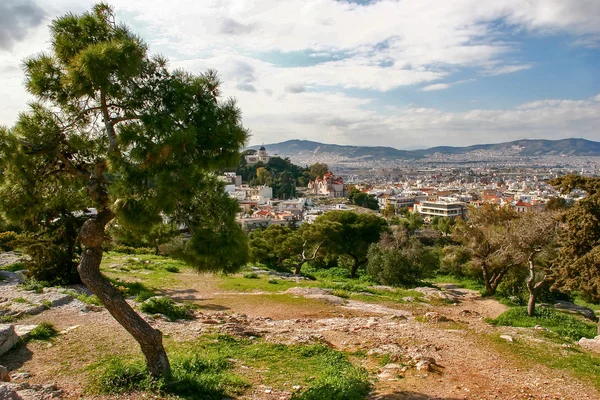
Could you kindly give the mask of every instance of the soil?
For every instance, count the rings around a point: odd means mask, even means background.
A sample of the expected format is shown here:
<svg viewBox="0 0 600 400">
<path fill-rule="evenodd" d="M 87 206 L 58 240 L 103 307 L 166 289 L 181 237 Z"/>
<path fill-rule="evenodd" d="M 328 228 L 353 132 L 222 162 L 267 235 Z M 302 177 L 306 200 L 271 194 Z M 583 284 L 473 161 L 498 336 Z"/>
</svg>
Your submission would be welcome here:
<svg viewBox="0 0 600 400">
<path fill-rule="evenodd" d="M 436 305 L 420 303 L 373 303 L 351 300 L 338 304 L 319 297 L 304 298 L 302 294 L 284 294 L 222 293 L 217 286 L 218 279 L 209 275 L 181 274 L 186 288 L 167 290 L 165 294 L 181 299 L 194 300 L 199 306 L 194 320 L 177 322 L 150 319 L 171 341 L 189 340 L 205 332 L 221 331 L 237 335 L 258 335 L 269 341 L 285 343 L 325 342 L 338 349 L 350 352 L 359 351 L 369 354 L 387 354 L 391 360 L 389 366 L 367 365 L 379 378 L 374 384 L 370 398 L 383 400 L 532 399 L 600 399 L 600 393 L 591 383 L 578 380 L 565 372 L 537 364 L 528 365 L 513 355 L 495 350 L 486 336 L 502 334 L 527 339 L 527 333 L 524 329 L 490 326 L 484 319 L 499 316 L 507 308 L 493 299 L 482 299 L 479 293 L 449 285 L 438 285 L 457 303 Z M 18 324 L 33 324 L 48 320 L 60 330 L 70 329 L 51 343 L 31 342 L 0 357 L 0 363 L 13 372 L 27 372 L 31 376 L 14 382 L 26 381 L 30 384 L 55 383 L 63 392 L 63 399 L 86 398 L 148 398 L 147 394 L 99 397 L 90 396 L 84 392 L 88 365 L 109 354 L 138 354 L 137 344 L 112 318 L 106 310 L 88 311 L 66 304 L 20 320 Z M 260 387 L 255 387 L 243 399 L 271 400 L 288 398 L 285 393 L 274 391 L 267 393 Z M 431 360 L 429 369 L 418 370 L 415 366 L 421 360 Z"/>
</svg>

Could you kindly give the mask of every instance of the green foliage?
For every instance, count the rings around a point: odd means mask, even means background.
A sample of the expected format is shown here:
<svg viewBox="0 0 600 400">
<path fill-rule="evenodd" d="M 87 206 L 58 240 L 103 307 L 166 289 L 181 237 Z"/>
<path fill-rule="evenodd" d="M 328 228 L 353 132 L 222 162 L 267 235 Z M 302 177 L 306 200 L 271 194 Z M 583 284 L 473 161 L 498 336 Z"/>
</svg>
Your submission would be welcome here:
<svg viewBox="0 0 600 400">
<path fill-rule="evenodd" d="M 37 293 L 42 293 L 44 288 L 52 286 L 49 282 L 45 281 L 39 281 L 34 278 L 29 278 L 24 282 L 19 285 L 20 288 L 24 290 L 30 291 L 34 291 Z"/>
<path fill-rule="evenodd" d="M 42 322 L 35 328 L 30 332 L 28 339 L 31 340 L 41 340 L 45 341 L 50 339 L 56 336 L 58 332 L 54 326 L 54 325 L 48 322 Z"/>
<path fill-rule="evenodd" d="M 453 227 L 455 223 L 455 219 L 450 217 L 442 217 L 436 216 L 432 219 L 431 223 L 432 227 L 436 230 L 440 231 L 445 236 L 450 234 Z"/>
<path fill-rule="evenodd" d="M 442 249 L 442 253 L 440 269 L 439 273 L 443 275 L 446 274 L 451 275 L 457 278 L 464 278 L 477 279 L 481 280 L 481 270 L 470 263 L 472 253 L 468 248 L 461 246 L 446 246 Z"/>
<path fill-rule="evenodd" d="M 63 291 L 64 294 L 68 294 L 75 298 L 76 299 L 86 304 L 98 306 L 101 306 L 102 304 L 99 299 L 96 295 L 88 295 L 85 293 L 80 293 L 72 289 L 68 289 Z"/>
<path fill-rule="evenodd" d="M 379 242 L 370 246 L 368 254 L 367 272 L 376 282 L 386 285 L 399 285 L 404 286 L 418 283 L 423 279 L 432 276 L 439 267 L 439 256 L 432 250 L 423 246 L 418 239 L 408 236 L 407 232 L 396 226 L 391 233 L 385 233 Z"/>
<path fill-rule="evenodd" d="M 317 162 L 308 168 L 309 172 L 309 176 L 311 180 L 315 180 L 318 177 L 323 177 L 329 170 L 328 165 L 324 163 L 319 163 Z"/>
<path fill-rule="evenodd" d="M 60 216 L 50 221 L 43 222 L 31 232 L 20 235 L 17 242 L 24 252 L 31 257 L 27 268 L 31 277 L 41 281 L 46 281 L 56 285 L 63 285 L 80 283 L 77 267 L 81 250 L 77 243 L 78 232 L 83 222 L 83 217 L 64 210 Z"/>
<path fill-rule="evenodd" d="M 578 317 L 562 313 L 558 311 L 548 308 L 537 308 L 533 317 L 528 316 L 526 307 L 517 307 L 510 309 L 502 314 L 498 318 L 488 321 L 492 324 L 497 325 L 521 327 L 534 327 L 538 325 L 551 330 L 561 336 L 576 341 L 583 337 L 590 338 L 594 338 L 597 333 L 597 328 L 596 324 L 586 322 Z"/>
<path fill-rule="evenodd" d="M 309 178 L 309 170 L 293 164 L 288 158 L 283 159 L 279 157 L 271 157 L 267 165 L 260 162 L 254 165 L 247 165 L 243 153 L 240 160 L 240 164 L 235 171 L 238 175 L 242 176 L 242 180 L 252 185 L 267 185 L 272 187 L 274 198 L 287 199 L 292 198 L 296 196 L 296 186 L 306 186 Z"/>
<path fill-rule="evenodd" d="M 379 210 L 379 205 L 376 196 L 361 192 L 361 191 L 353 187 L 348 196 L 348 198 L 352 204 L 367 208 L 374 210 Z"/>
<path fill-rule="evenodd" d="M 188 307 L 178 305 L 171 299 L 167 297 L 152 297 L 143 302 L 140 307 L 141 311 L 151 314 L 162 314 L 167 316 L 170 320 L 175 321 L 181 319 L 190 319 L 191 317 Z"/>
<path fill-rule="evenodd" d="M 151 379 L 146 372 L 141 360 L 133 360 L 122 357 L 112 357 L 91 366 L 91 379 L 88 391 L 99 394 L 124 394 L 135 391 L 144 391 L 153 393 L 158 396 L 192 399 L 220 400 L 226 397 L 240 397 L 250 385 L 245 379 L 237 374 L 247 373 L 256 380 L 255 371 L 261 371 L 259 378 L 262 384 L 282 390 L 289 390 L 289 381 L 302 385 L 301 391 L 294 392 L 293 399 L 365 399 L 371 386 L 366 371 L 351 364 L 346 355 L 323 345 L 297 345 L 289 346 L 237 338 L 221 335 L 200 337 L 197 341 L 177 344 L 170 352 L 173 370 L 173 378 L 171 382 Z M 239 363 L 249 368 L 234 371 L 234 364 Z"/>
<path fill-rule="evenodd" d="M 27 270 L 28 266 L 26 262 L 15 262 L 17 263 L 8 264 L 1 266 L 0 265 L 0 270 L 9 271 L 14 272 L 22 270 Z"/>
<path fill-rule="evenodd" d="M 245 278 L 248 279 L 260 279 L 259 275 L 254 272 L 249 272 L 251 273 L 246 273 L 242 276 Z"/>
<path fill-rule="evenodd" d="M 15 232 L 9 231 L 5 231 L 7 232 L 0 232 L 0 250 L 5 251 L 10 251 L 14 249 L 14 247 L 13 242 L 17 239 L 17 235 Z"/>
<path fill-rule="evenodd" d="M 323 253 L 331 258 L 337 258 L 344 255 L 352 258 L 353 262 L 351 269 L 351 276 L 355 277 L 360 266 L 366 264 L 367 260 L 367 253 L 370 245 L 378 241 L 381 234 L 387 230 L 387 224 L 384 219 L 375 214 L 357 213 L 350 211 L 330 211 L 318 217 L 313 225 L 315 230 L 320 236 L 324 238 L 323 249 Z"/>
<path fill-rule="evenodd" d="M 155 250 L 151 248 L 147 247 L 136 247 L 120 245 L 115 245 L 117 246 L 113 246 L 111 250 L 115 252 L 127 254 L 155 254 Z"/>
<path fill-rule="evenodd" d="M 566 210 L 562 216 L 562 221 L 565 227 L 560 236 L 560 249 L 552 276 L 555 280 L 555 287 L 567 290 L 577 290 L 586 301 L 593 302 L 600 301 L 600 254 L 600 178 L 588 178 L 576 175 L 568 175 L 549 182 L 561 189 L 564 193 L 568 193 L 575 189 L 581 189 L 587 191 L 587 196 L 577 202 L 571 207 Z"/>
</svg>

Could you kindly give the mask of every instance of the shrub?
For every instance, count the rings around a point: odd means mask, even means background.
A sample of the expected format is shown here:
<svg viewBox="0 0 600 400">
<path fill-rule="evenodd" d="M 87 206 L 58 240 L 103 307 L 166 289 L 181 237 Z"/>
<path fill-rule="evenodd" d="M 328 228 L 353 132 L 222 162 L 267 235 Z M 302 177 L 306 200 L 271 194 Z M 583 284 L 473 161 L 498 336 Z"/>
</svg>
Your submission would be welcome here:
<svg viewBox="0 0 600 400">
<path fill-rule="evenodd" d="M 281 282 L 277 279 L 269 279 L 268 282 L 270 284 L 278 284 Z"/>
<path fill-rule="evenodd" d="M 167 297 L 152 297 L 142 303 L 140 309 L 144 312 L 151 314 L 163 314 L 173 321 L 181 319 L 190 319 L 191 316 L 188 307 L 177 305 L 173 300 Z"/>
<path fill-rule="evenodd" d="M 258 274 L 254 272 L 249 272 L 251 273 L 246 273 L 242 276 L 245 278 L 250 279 L 260 279 L 260 278 Z"/>
<path fill-rule="evenodd" d="M 8 231 L 4 232 L 0 232 L 0 250 L 5 251 L 10 251 L 14 249 L 14 242 L 17 238 L 17 233 L 16 233 L 12 231 Z"/>
<path fill-rule="evenodd" d="M 439 264 L 439 258 L 434 252 L 426 248 L 416 240 L 407 243 L 405 247 L 393 248 L 395 247 L 387 247 L 380 244 L 374 244 L 369 248 L 367 269 L 367 273 L 371 276 L 379 283 L 386 285 L 409 285 L 414 284 L 427 277 L 431 277 L 438 268 Z"/>
<path fill-rule="evenodd" d="M 173 265 L 168 265 L 164 267 L 165 270 L 172 273 L 178 273 L 180 272 L 179 268 Z"/>
<path fill-rule="evenodd" d="M 115 245 L 117 246 L 113 246 L 112 251 L 120 253 L 129 254 L 147 254 L 152 255 L 156 253 L 155 249 L 147 247 L 136 247 L 120 245 Z"/>
<path fill-rule="evenodd" d="M 28 338 L 31 340 L 48 340 L 52 338 L 58 334 L 58 332 L 52 324 L 47 322 L 43 322 L 31 331 Z"/>
</svg>

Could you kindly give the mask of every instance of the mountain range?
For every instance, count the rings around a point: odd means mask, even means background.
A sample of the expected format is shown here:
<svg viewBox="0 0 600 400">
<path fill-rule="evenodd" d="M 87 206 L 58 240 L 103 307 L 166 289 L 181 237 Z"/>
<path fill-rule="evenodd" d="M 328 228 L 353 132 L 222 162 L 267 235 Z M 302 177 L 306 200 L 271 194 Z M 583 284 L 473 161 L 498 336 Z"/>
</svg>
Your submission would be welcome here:
<svg viewBox="0 0 600 400">
<path fill-rule="evenodd" d="M 278 143 L 264 145 L 269 154 L 274 154 L 292 159 L 311 157 L 329 156 L 366 161 L 373 160 L 407 160 L 423 158 L 434 155 L 458 155 L 476 152 L 492 152 L 505 153 L 512 156 L 550 156 L 554 155 L 589 156 L 600 156 L 600 142 L 597 142 L 579 138 L 556 140 L 521 140 L 492 144 L 484 144 L 462 147 L 441 146 L 418 150 L 401 150 L 390 147 L 380 146 L 360 146 L 328 144 L 305 140 L 290 140 Z M 257 149 L 261 146 L 251 146 L 250 149 Z"/>
</svg>

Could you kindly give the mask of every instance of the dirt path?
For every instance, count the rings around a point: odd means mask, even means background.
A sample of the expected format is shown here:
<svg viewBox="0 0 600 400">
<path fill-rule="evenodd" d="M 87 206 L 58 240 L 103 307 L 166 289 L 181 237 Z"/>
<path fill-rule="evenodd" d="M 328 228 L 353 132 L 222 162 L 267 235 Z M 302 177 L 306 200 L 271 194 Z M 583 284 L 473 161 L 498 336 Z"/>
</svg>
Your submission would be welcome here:
<svg viewBox="0 0 600 400">
<path fill-rule="evenodd" d="M 507 309 L 493 299 L 483 299 L 475 292 L 443 284 L 445 291 L 460 300 L 460 304 L 438 306 L 391 303 L 368 303 L 351 300 L 341 304 L 286 294 L 271 294 L 259 295 L 222 293 L 216 285 L 217 279 L 185 276 L 187 289 L 171 293 L 197 301 L 200 307 L 196 320 L 176 323 L 153 321 L 154 325 L 175 341 L 186 340 L 216 329 L 227 333 L 248 335 L 254 332 L 267 340 L 285 343 L 324 341 L 341 350 L 385 355 L 389 360 L 387 367 L 367 365 L 379 378 L 370 399 L 392 400 L 455 399 L 583 399 L 600 399 L 600 393 L 590 385 L 579 381 L 562 372 L 539 365 L 528 368 L 514 358 L 494 350 L 485 335 L 502 333 L 515 334 L 514 328 L 494 328 L 485 323 L 484 317 L 495 317 Z M 0 357 L 0 363 L 12 370 L 25 371 L 32 375 L 27 382 L 40 383 L 55 382 L 65 390 L 65 398 L 81 398 L 85 381 L 86 367 L 100 358 L 116 352 L 121 354 L 136 353 L 137 345 L 106 311 L 85 313 L 65 306 L 51 309 L 39 315 L 25 319 L 21 323 L 53 322 L 60 330 L 76 326 L 53 344 L 33 343 Z M 281 399 L 279 394 L 254 391 L 244 399 L 270 400 Z M 416 362 L 429 358 L 436 360 L 431 370 L 413 368 Z M 445 322 L 428 322 L 424 316 L 430 311 L 438 314 L 431 320 L 451 319 Z"/>
</svg>

